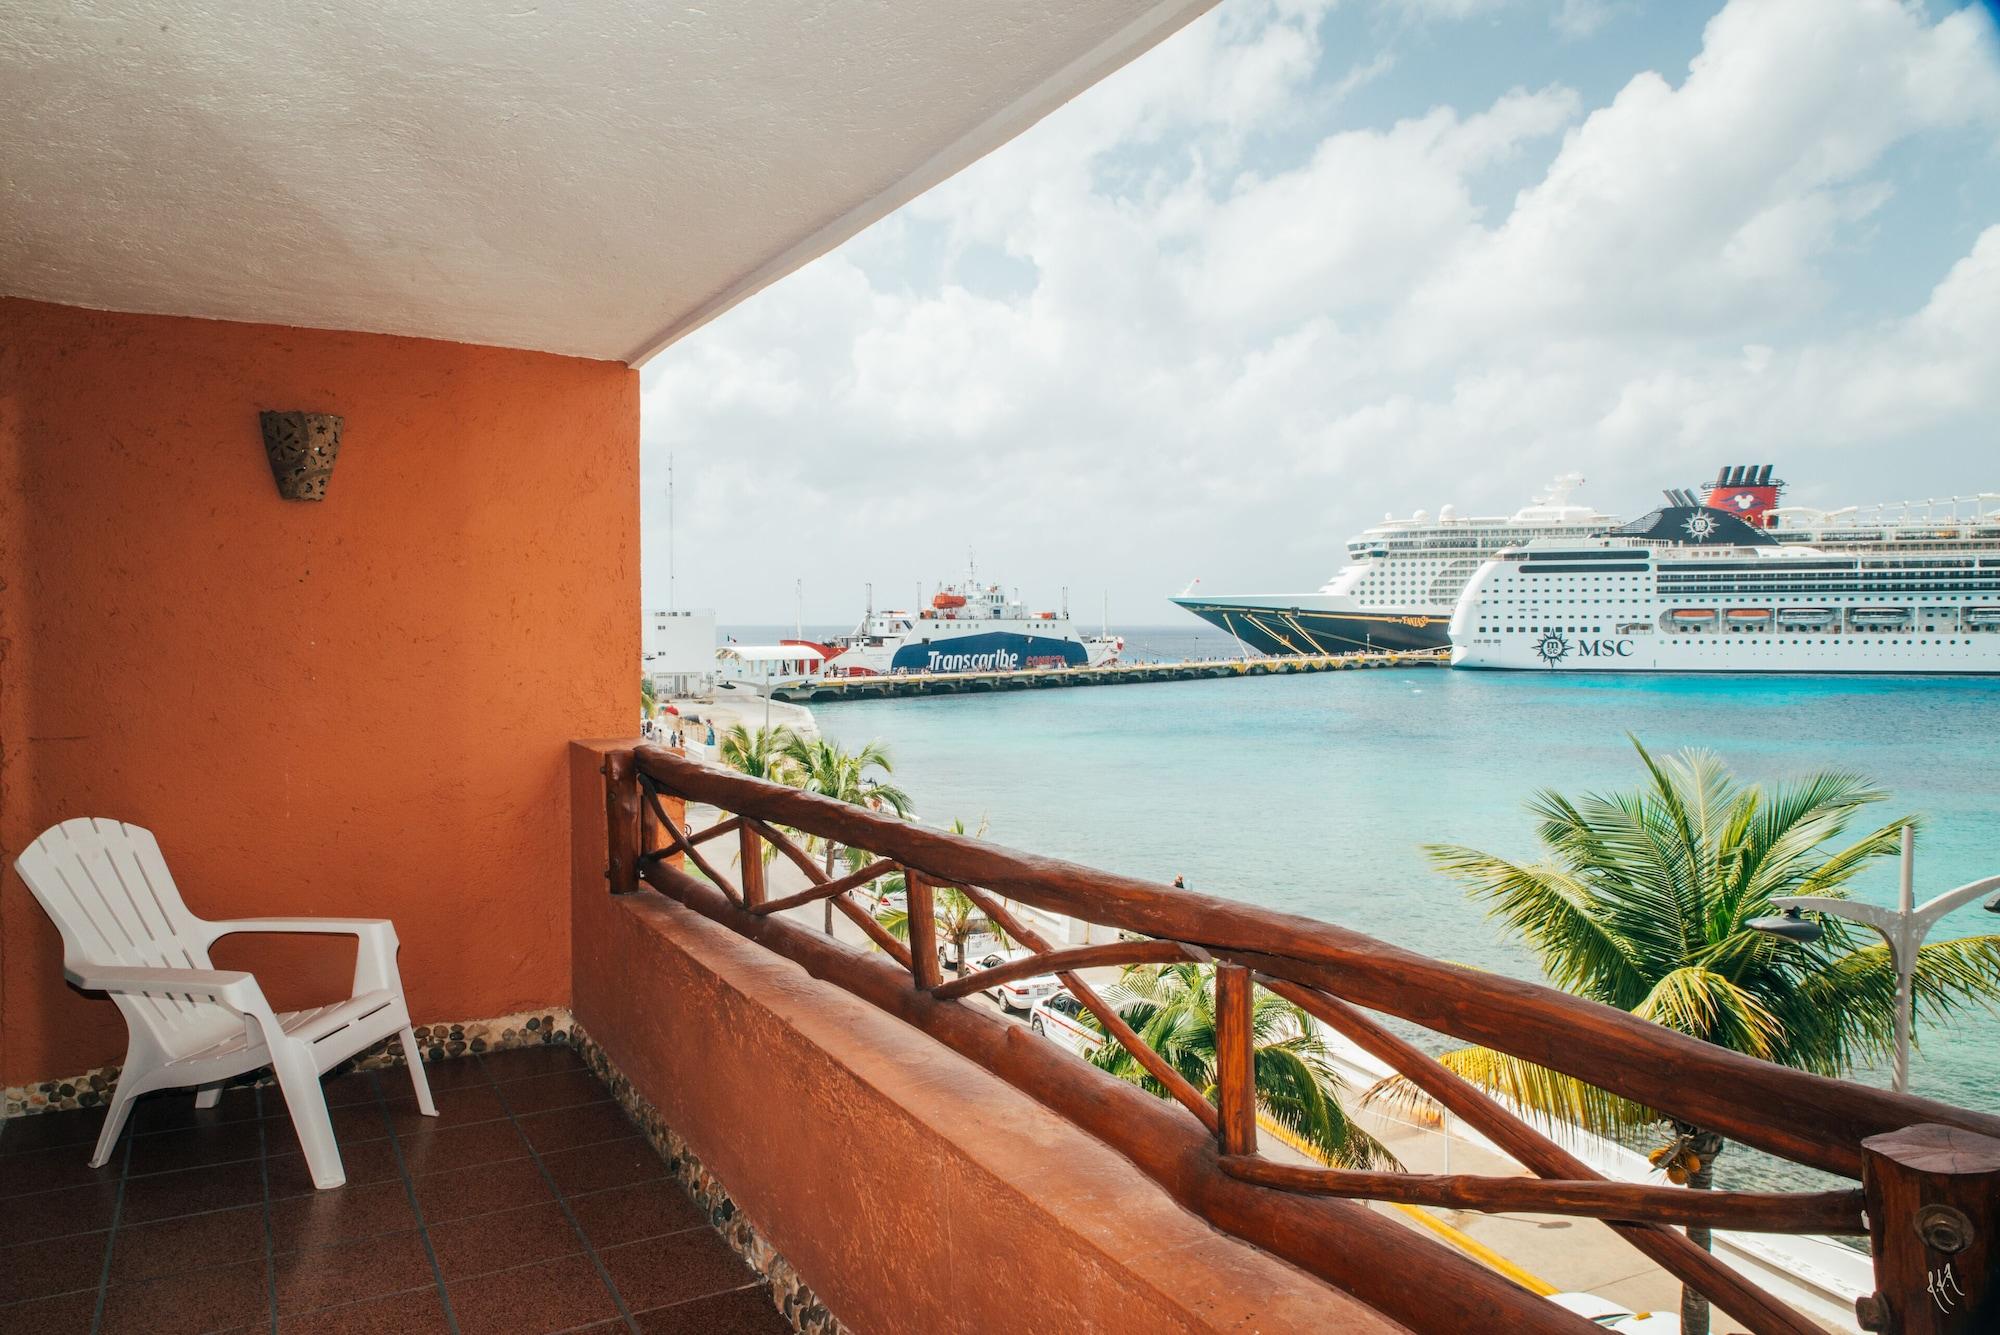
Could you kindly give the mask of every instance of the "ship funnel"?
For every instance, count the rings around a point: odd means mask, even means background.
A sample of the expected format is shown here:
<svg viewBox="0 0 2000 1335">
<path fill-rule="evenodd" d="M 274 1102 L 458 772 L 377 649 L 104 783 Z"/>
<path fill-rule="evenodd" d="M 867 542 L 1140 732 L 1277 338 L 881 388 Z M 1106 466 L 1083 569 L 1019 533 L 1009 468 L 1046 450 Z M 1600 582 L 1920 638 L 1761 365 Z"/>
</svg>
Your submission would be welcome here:
<svg viewBox="0 0 2000 1335">
<path fill-rule="evenodd" d="M 1772 474 L 1774 470 L 1774 465 L 1766 464 L 1760 470 L 1758 478 L 1758 485 L 1770 485 L 1772 480 Z"/>
</svg>

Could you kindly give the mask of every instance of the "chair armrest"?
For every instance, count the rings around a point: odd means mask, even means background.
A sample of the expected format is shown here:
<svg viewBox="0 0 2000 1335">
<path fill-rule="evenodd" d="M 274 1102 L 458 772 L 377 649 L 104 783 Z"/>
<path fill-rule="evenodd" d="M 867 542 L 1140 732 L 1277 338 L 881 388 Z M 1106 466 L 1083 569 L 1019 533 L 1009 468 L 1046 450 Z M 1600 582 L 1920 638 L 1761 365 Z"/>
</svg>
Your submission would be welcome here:
<svg viewBox="0 0 2000 1335">
<path fill-rule="evenodd" d="M 357 918 L 271 917 L 217 921 L 206 923 L 211 941 L 227 935 L 239 933 L 304 933 L 347 934 L 359 937 L 386 935 L 394 941 L 393 923 L 390 919 Z"/>
<path fill-rule="evenodd" d="M 87 964 L 66 966 L 64 974 L 84 990 L 118 993 L 165 993 L 192 996 L 215 1001 L 242 1013 L 264 1006 L 262 994 L 252 975 L 242 971 Z"/>
<path fill-rule="evenodd" d="M 365 918 L 272 917 L 205 922 L 208 945 L 221 937 L 239 933 L 265 933 L 350 934 L 357 938 L 353 994 L 379 990 L 402 991 L 396 961 L 399 942 L 390 919 Z"/>
</svg>

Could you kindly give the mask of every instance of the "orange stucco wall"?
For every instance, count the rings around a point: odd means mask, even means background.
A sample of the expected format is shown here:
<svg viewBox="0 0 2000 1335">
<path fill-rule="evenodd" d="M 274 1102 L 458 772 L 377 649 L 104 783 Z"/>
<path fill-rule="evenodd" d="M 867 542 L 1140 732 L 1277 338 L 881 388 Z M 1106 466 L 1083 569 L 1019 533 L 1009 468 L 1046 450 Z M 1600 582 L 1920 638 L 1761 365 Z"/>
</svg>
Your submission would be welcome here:
<svg viewBox="0 0 2000 1335">
<path fill-rule="evenodd" d="M 0 298 L 0 859 L 0 1085 L 75 1073 L 121 1056 L 124 1029 L 113 1007 L 64 984 L 57 936 L 10 866 L 23 844 L 51 822 L 81 814 L 113 815 L 154 829 L 189 903 L 202 917 L 305 913 L 394 918 L 402 941 L 402 970 L 417 1022 L 486 1017 L 569 1000 L 569 847 L 565 754 L 570 738 L 631 731 L 639 655 L 637 374 L 621 364 L 374 335 L 104 313 Z M 281 501 L 261 449 L 260 409 L 329 411 L 346 418 L 341 453 L 324 503 Z M 217 947 L 217 964 L 258 969 L 281 1008 L 345 993 L 353 950 L 346 938 L 236 939 Z"/>
</svg>

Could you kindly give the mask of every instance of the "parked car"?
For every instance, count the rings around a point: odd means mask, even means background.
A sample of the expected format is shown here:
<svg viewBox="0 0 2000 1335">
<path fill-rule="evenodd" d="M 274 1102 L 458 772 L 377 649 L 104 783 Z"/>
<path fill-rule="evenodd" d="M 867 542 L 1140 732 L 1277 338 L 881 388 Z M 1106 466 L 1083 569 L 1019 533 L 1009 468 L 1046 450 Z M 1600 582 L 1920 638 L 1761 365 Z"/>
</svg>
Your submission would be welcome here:
<svg viewBox="0 0 2000 1335">
<path fill-rule="evenodd" d="M 1006 1011 L 1030 1011 L 1036 1003 L 1053 995 L 1061 986 L 1054 974 L 1040 974 L 1005 981 L 984 990 Z M 1017 950 L 1012 952 L 992 951 L 973 957 L 969 968 L 972 973 L 993 969 L 1016 960 L 1031 957 L 1032 951 Z"/>
<path fill-rule="evenodd" d="M 1069 992 L 1059 988 L 1054 994 L 1037 1003 L 1030 1011 L 1030 1027 L 1032 1031 L 1058 1043 L 1081 1056 L 1089 1057 L 1101 1044 L 1102 1040 L 1097 1031 L 1089 1027 L 1082 1004 Z"/>
<path fill-rule="evenodd" d="M 998 937 L 984 932 L 972 935 L 965 943 L 965 954 L 976 963 L 984 957 L 1001 951 L 1002 944 Z M 938 956 L 941 967 L 946 971 L 955 973 L 962 972 L 956 947 L 950 940 L 941 940 L 938 949 Z"/>
<path fill-rule="evenodd" d="M 1647 1312 L 1635 1313 L 1619 1304 L 1595 1294 L 1586 1292 L 1566 1292 L 1549 1295 L 1549 1301 L 1598 1325 L 1622 1335 L 1680 1335 L 1681 1324 L 1678 1314 Z"/>
</svg>

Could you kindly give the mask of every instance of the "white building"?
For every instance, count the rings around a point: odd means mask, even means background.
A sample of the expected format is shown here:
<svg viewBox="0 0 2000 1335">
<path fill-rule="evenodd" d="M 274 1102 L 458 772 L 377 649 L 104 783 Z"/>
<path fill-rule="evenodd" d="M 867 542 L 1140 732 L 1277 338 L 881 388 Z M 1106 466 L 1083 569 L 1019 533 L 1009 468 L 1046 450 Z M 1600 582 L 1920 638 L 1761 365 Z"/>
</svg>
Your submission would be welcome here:
<svg viewBox="0 0 2000 1335">
<path fill-rule="evenodd" d="M 656 609 L 643 612 L 642 671 L 663 696 L 688 696 L 703 693 L 711 683 L 715 669 L 717 642 L 716 615 L 713 611 L 673 611 Z"/>
</svg>

